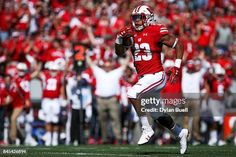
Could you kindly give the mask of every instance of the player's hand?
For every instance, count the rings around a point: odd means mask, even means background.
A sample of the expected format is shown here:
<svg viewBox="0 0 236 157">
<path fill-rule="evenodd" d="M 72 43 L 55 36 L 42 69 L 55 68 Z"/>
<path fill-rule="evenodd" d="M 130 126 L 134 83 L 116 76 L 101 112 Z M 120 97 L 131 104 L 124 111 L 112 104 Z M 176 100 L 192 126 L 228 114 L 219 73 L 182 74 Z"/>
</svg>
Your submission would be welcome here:
<svg viewBox="0 0 236 157">
<path fill-rule="evenodd" d="M 133 36 L 133 31 L 131 26 L 127 26 L 123 28 L 118 32 L 117 36 L 121 37 L 122 38 L 130 37 Z"/>
<path fill-rule="evenodd" d="M 180 72 L 180 68 L 179 68 L 175 66 L 171 68 L 170 68 L 168 72 L 167 72 L 169 76 L 169 77 L 168 81 L 172 84 L 176 82 L 179 76 Z"/>
<path fill-rule="evenodd" d="M 114 43 L 121 45 L 128 46 L 123 44 L 127 44 L 125 42 L 126 38 L 127 40 L 128 38 L 133 36 L 133 31 L 131 26 L 127 26 L 123 28 L 117 33 L 116 42 Z"/>
</svg>

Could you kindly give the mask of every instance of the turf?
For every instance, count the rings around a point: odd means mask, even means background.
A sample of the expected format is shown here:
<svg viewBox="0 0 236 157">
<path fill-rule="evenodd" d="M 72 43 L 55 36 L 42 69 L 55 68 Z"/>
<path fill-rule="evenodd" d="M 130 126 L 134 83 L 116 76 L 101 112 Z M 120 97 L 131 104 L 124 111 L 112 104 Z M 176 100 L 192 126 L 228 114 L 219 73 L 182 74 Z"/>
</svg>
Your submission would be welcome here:
<svg viewBox="0 0 236 157">
<path fill-rule="evenodd" d="M 162 146 L 151 145 L 139 146 L 124 145 L 120 146 L 102 145 L 91 146 L 85 145 L 81 145 L 79 146 L 69 146 L 47 147 L 10 147 L 0 148 L 1 151 L 0 156 L 2 157 L 6 156 L 27 157 L 76 157 L 80 156 L 87 157 L 101 157 L 105 156 L 124 157 L 155 157 L 153 156 L 162 157 L 178 157 L 182 156 L 187 157 L 236 157 L 236 147 L 234 146 L 210 147 L 205 145 L 195 146 L 190 146 L 186 154 L 182 155 L 179 154 L 179 150 L 178 146 L 174 145 Z M 26 154 L 3 154 L 3 149 L 11 149 L 9 150 L 15 149 L 19 150 L 20 149 L 26 150 Z"/>
</svg>

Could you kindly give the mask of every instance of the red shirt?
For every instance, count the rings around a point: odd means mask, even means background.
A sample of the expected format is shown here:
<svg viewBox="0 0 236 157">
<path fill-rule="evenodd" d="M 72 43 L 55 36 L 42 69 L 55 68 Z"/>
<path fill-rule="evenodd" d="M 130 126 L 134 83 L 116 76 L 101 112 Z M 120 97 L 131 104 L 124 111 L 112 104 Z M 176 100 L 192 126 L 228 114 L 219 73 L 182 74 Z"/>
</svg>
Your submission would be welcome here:
<svg viewBox="0 0 236 157">
<path fill-rule="evenodd" d="M 74 32 L 71 33 L 70 37 L 73 39 L 72 37 L 74 36 L 71 34 L 76 33 L 76 35 L 75 35 L 77 40 L 78 40 L 83 43 L 86 43 L 87 42 L 89 38 L 87 33 L 82 29 L 77 27 L 78 28 L 75 28 Z"/>
<path fill-rule="evenodd" d="M 154 73 L 158 72 L 163 71 L 163 69 L 161 61 L 161 56 L 162 46 L 159 42 L 162 36 L 167 34 L 169 33 L 167 29 L 164 25 L 158 24 L 154 25 L 151 25 L 143 29 L 142 31 L 138 32 L 134 32 L 134 45 L 131 49 L 133 56 L 134 60 L 134 64 L 136 68 L 137 72 L 139 76 L 146 74 Z"/>
<path fill-rule="evenodd" d="M 89 79 L 86 80 L 89 82 L 90 86 L 91 84 L 93 94 L 95 94 L 96 86 L 96 80 L 94 76 L 91 68 L 88 68 L 82 73 L 87 75 Z"/>
<path fill-rule="evenodd" d="M 12 106 L 15 108 L 19 107 L 23 107 L 25 104 L 25 100 L 29 100 L 30 98 L 30 82 L 29 84 L 30 79 L 30 75 L 26 75 L 22 77 L 18 77 L 14 78 L 10 87 L 10 93 L 12 100 Z"/>
<path fill-rule="evenodd" d="M 201 25 L 201 34 L 198 40 L 199 47 L 200 46 L 204 46 L 202 47 L 209 46 L 211 37 L 214 32 L 213 33 L 213 29 L 211 25 L 209 24 L 205 25 Z"/>
<path fill-rule="evenodd" d="M 15 77 L 18 73 L 18 71 L 16 65 L 9 65 L 6 67 L 5 74 L 12 76 L 10 77 Z"/>
<path fill-rule="evenodd" d="M 184 53 L 185 57 L 186 55 L 186 60 L 190 60 L 194 58 L 196 55 L 196 49 L 194 41 L 185 39 L 183 41 L 184 48 L 185 52 L 184 50 L 185 55 Z"/>
<path fill-rule="evenodd" d="M 95 32 L 94 31 L 95 36 L 99 36 L 100 37 L 108 35 L 112 35 L 113 33 L 112 27 L 109 26 L 109 20 L 107 19 L 102 19 L 98 21 L 97 26 Z"/>
<path fill-rule="evenodd" d="M 21 36 L 16 39 L 12 38 L 3 43 L 3 47 L 7 50 L 7 53 L 11 56 L 11 60 L 14 61 L 25 61 L 25 54 L 23 54 L 22 47 L 24 40 L 25 39 Z"/>
<path fill-rule="evenodd" d="M 112 26 L 113 33 L 115 31 L 116 32 L 117 31 L 118 33 L 118 29 L 119 30 L 125 26 L 125 19 L 122 17 L 118 17 L 115 21 L 113 25 Z"/>
<path fill-rule="evenodd" d="M 0 18 L 1 20 L 0 25 L 0 29 L 3 31 L 8 31 L 10 29 L 11 25 L 11 21 L 12 21 L 14 17 L 14 13 L 10 11 L 11 12 L 8 12 L 3 10 L 1 11 L 0 12 Z"/>
<path fill-rule="evenodd" d="M 69 25 L 69 23 L 71 19 L 71 15 L 68 11 L 64 10 L 63 9 L 63 14 L 62 12 L 61 16 L 59 12 L 59 16 L 61 19 L 61 26 L 65 27 L 65 26 Z"/>
<path fill-rule="evenodd" d="M 18 9 L 16 15 L 18 20 L 15 26 L 16 29 L 20 31 L 26 31 L 29 27 L 30 17 L 30 13 L 28 9 L 23 7 L 22 7 Z"/>
<path fill-rule="evenodd" d="M 227 77 L 228 76 L 232 76 L 233 72 L 232 70 L 233 62 L 231 58 L 225 57 L 220 57 L 217 62 L 225 69 Z"/>
<path fill-rule="evenodd" d="M 43 46 L 44 46 L 42 41 L 40 40 L 42 39 L 37 38 L 39 39 L 35 39 L 33 43 L 34 46 L 32 46 L 34 47 L 29 49 L 31 50 L 28 50 L 30 46 L 29 41 L 27 40 L 24 41 L 22 48 L 23 52 L 35 57 L 36 59 L 37 57 L 37 55 L 42 52 L 43 48 Z M 26 51 L 27 50 L 29 51 Z"/>
<path fill-rule="evenodd" d="M 41 77 L 43 85 L 43 98 L 48 98 L 52 99 L 59 98 L 60 96 L 60 89 L 62 85 L 62 73 L 58 73 L 54 76 L 53 77 L 50 73 L 50 71 L 43 71 L 42 73 L 42 77 Z"/>
<path fill-rule="evenodd" d="M 231 83 L 230 79 L 226 77 L 225 77 L 221 80 L 214 78 L 213 79 L 210 83 L 210 94 L 213 96 L 211 96 L 213 99 L 222 100 L 224 99 L 224 95 L 225 93 L 228 89 Z"/>
<path fill-rule="evenodd" d="M 5 102 L 5 98 L 9 95 L 9 91 L 7 89 L 6 84 L 3 78 L 0 77 L 0 106 L 2 106 Z"/>
<path fill-rule="evenodd" d="M 45 61 L 54 61 L 59 58 L 64 58 L 65 56 L 65 52 L 62 48 L 62 50 L 57 50 L 53 48 L 50 49 L 44 52 L 42 56 L 44 56 L 41 58 Z"/>
</svg>

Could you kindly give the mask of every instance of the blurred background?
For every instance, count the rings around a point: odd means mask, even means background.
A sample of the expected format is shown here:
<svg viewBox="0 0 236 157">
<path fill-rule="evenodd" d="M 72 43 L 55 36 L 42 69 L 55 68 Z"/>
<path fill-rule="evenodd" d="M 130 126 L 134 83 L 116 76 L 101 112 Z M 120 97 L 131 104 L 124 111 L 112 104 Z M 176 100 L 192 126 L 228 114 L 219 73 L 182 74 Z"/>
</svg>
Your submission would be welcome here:
<svg viewBox="0 0 236 157">
<path fill-rule="evenodd" d="M 41 145 L 54 146 L 58 145 L 99 144 L 136 144 L 141 132 L 139 120 L 126 95 L 127 89 L 136 83 L 138 79 L 131 59 L 127 65 L 114 54 L 114 44 L 117 32 L 122 28 L 130 24 L 130 14 L 137 5 L 147 4 L 154 10 L 156 22 L 164 24 L 168 27 L 169 31 L 179 37 L 184 43 L 184 53 L 182 74 L 180 79 L 173 85 L 167 84 L 161 94 L 169 98 L 179 98 L 183 96 L 187 99 L 185 104 L 193 114 L 181 114 L 173 115 L 179 124 L 192 130 L 192 135 L 190 141 L 193 145 L 203 144 L 223 146 L 227 144 L 236 145 L 236 25 L 236 0 L 230 0 L 147 0 L 143 1 L 129 0 L 0 0 L 0 126 L 0 145 L 28 145 L 32 146 Z M 160 145 L 176 143 L 175 139 L 158 124 L 153 123 L 156 133 L 151 143 Z M 174 50 L 163 46 L 163 65 L 166 70 L 174 65 L 175 55 Z M 117 72 L 121 66 L 126 66 L 125 70 Z"/>
</svg>

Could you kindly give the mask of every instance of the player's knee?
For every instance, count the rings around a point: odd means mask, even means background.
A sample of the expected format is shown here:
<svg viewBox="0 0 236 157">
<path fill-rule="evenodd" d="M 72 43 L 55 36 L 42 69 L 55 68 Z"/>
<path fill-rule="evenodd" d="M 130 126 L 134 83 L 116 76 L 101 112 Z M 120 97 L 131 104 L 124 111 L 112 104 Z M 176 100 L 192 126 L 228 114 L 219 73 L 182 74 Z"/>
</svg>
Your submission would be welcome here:
<svg viewBox="0 0 236 157">
<path fill-rule="evenodd" d="M 156 119 L 160 124 L 169 129 L 173 128 L 175 124 L 171 116 L 167 114 L 165 114 L 161 116 Z"/>
<path fill-rule="evenodd" d="M 136 99 L 137 98 L 137 94 L 133 88 L 130 88 L 127 93 L 128 98 L 132 98 Z"/>
<path fill-rule="evenodd" d="M 44 120 L 46 123 L 50 123 L 51 121 L 51 117 L 49 115 L 45 115 Z"/>
</svg>

